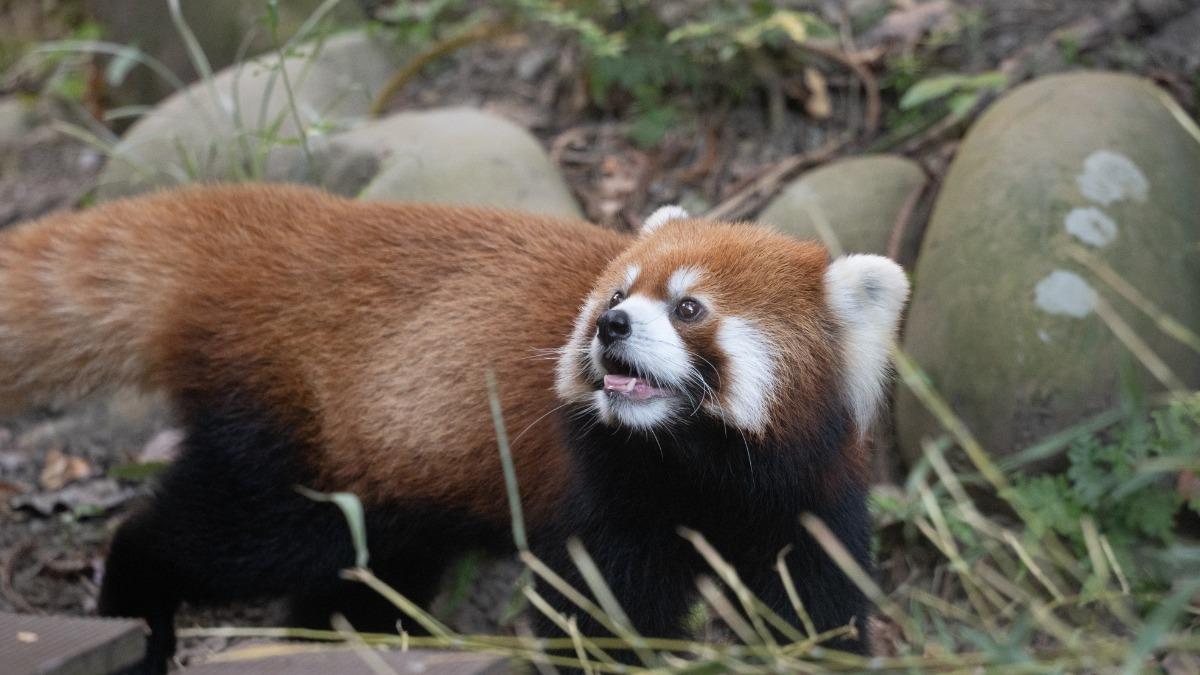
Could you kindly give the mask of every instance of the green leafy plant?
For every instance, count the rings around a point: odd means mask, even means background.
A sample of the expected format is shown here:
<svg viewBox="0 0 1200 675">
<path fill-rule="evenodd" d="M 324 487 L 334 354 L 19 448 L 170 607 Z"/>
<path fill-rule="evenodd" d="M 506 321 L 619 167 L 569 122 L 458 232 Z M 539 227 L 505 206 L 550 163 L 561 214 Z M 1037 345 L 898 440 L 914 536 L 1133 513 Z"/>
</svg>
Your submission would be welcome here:
<svg viewBox="0 0 1200 675">
<path fill-rule="evenodd" d="M 1002 90 L 1007 86 L 1008 78 L 1003 72 L 991 71 L 975 75 L 962 75 L 956 74 L 936 76 L 923 79 L 909 87 L 899 102 L 899 107 L 903 110 L 910 110 L 936 102 L 944 102 L 949 111 L 956 116 L 961 117 L 969 113 L 985 94 Z"/>
<path fill-rule="evenodd" d="M 1089 518 L 1108 538 L 1120 557 L 1130 559 L 1130 552 L 1145 544 L 1161 546 L 1175 541 L 1175 519 L 1182 507 L 1200 513 L 1200 495 L 1188 498 L 1175 488 L 1175 478 L 1179 472 L 1200 470 L 1200 397 L 1193 396 L 1151 413 L 1148 420 L 1134 419 L 1103 434 L 1086 436 L 1072 443 L 1066 453 L 1069 466 L 1063 473 L 1015 477 L 1014 496 L 1034 515 L 1027 523 L 1036 536 L 1051 531 L 1065 538 L 1079 553 L 1087 549 L 1081 522 Z"/>
</svg>

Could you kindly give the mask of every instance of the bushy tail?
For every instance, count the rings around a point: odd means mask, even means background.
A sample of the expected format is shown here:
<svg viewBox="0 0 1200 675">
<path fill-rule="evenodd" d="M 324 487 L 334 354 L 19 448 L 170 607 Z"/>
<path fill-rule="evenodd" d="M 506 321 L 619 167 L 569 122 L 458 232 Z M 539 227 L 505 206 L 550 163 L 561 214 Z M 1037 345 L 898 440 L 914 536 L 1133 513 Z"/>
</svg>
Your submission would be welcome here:
<svg viewBox="0 0 1200 675">
<path fill-rule="evenodd" d="M 148 243 L 136 241 L 145 232 L 137 223 L 148 216 L 121 202 L 97 209 L 56 215 L 0 232 L 0 414 L 13 414 L 37 405 L 59 403 L 94 391 L 146 383 L 149 375 L 147 363 L 156 307 L 168 294 L 172 283 L 151 269 L 162 256 L 149 254 Z"/>
</svg>

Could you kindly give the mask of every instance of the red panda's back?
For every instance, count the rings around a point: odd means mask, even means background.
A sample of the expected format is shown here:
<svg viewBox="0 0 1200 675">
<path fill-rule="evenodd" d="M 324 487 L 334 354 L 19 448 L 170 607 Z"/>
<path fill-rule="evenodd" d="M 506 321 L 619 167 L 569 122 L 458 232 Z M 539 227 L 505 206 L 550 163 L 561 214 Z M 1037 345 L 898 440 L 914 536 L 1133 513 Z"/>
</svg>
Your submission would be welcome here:
<svg viewBox="0 0 1200 675">
<path fill-rule="evenodd" d="M 500 519 L 508 512 L 485 386 L 485 370 L 494 370 L 513 447 L 523 498 L 531 518 L 539 518 L 562 488 L 567 465 L 549 412 L 553 407 L 553 350 L 566 343 L 576 311 L 602 267 L 627 244 L 625 237 L 587 224 L 492 210 L 402 204 L 363 203 L 291 186 L 224 186 L 163 193 L 51 218 L 5 235 L 5 282 L 19 291 L 0 307 L 0 325 L 22 333 L 21 344 L 41 344 L 37 359 L 46 374 L 87 357 L 104 363 L 77 371 L 74 382 L 46 382 L 46 387 L 73 391 L 99 388 L 119 380 L 217 396 L 233 391 L 256 398 L 292 432 L 303 435 L 321 489 L 353 491 L 371 505 L 402 497 Z M 5 392 L 7 398 L 35 400 L 39 374 L 32 374 L 22 391 Z M 78 327 L 61 317 L 78 317 Z M 48 326 L 61 335 L 44 335 Z"/>
</svg>

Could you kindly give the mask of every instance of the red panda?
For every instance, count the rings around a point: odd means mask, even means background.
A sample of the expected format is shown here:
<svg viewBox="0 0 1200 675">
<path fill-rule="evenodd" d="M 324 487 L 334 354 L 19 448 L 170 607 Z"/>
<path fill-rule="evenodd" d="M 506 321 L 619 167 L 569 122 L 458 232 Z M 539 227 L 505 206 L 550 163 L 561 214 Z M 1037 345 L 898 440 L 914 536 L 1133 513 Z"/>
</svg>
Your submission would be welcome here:
<svg viewBox="0 0 1200 675">
<path fill-rule="evenodd" d="M 864 623 L 869 602 L 801 527 L 797 516 L 810 511 L 828 524 L 862 566 L 870 569 L 865 434 L 883 396 L 890 344 L 909 286 L 899 266 L 879 256 L 851 256 L 830 262 L 825 248 L 752 225 L 705 222 L 672 207 L 658 211 L 635 237 L 580 222 L 491 209 L 351 201 L 299 186 L 194 187 L 134 198 L 24 224 L 0 234 L 0 409 L 11 411 L 126 385 L 167 391 L 186 431 L 185 447 L 148 504 L 125 521 L 113 538 L 100 597 L 101 614 L 144 617 L 152 630 L 146 670 L 161 673 L 174 649 L 173 615 L 179 604 L 287 595 L 299 624 L 321 623 L 338 608 L 361 630 L 395 630 L 396 610 L 337 575 L 355 560 L 350 537 L 336 508 L 302 497 L 294 486 L 356 493 L 365 505 L 372 568 L 413 601 L 428 603 L 445 564 L 469 548 L 511 548 L 506 493 L 484 383 L 489 368 L 496 377 L 533 551 L 575 583 L 580 581 L 563 549 L 568 536 L 582 539 L 636 628 L 646 635 L 677 636 L 705 564 L 678 532 L 682 526 L 702 532 L 771 610 L 801 626 L 774 565 L 783 548 L 801 599 L 819 630 Z M 838 645 L 862 652 L 862 634 Z"/>
</svg>

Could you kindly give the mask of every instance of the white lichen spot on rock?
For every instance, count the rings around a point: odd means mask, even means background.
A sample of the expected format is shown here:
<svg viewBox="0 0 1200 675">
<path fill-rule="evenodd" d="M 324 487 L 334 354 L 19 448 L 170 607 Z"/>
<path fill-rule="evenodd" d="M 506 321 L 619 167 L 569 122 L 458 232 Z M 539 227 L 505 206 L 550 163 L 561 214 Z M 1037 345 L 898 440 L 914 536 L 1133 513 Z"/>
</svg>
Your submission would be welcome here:
<svg viewBox="0 0 1200 675">
<path fill-rule="evenodd" d="M 1054 271 L 1037 284 L 1035 290 L 1035 301 L 1038 307 L 1050 314 L 1071 316 L 1077 318 L 1083 318 L 1092 312 L 1095 307 L 1098 297 L 1094 289 L 1076 273 L 1060 269 Z"/>
<path fill-rule="evenodd" d="M 1126 199 L 1144 202 L 1148 197 L 1149 183 L 1145 175 L 1134 162 L 1125 155 L 1108 150 L 1099 150 L 1088 156 L 1084 162 L 1084 170 L 1076 179 L 1079 190 L 1084 197 L 1105 206 Z"/>
<path fill-rule="evenodd" d="M 1101 210 L 1094 207 L 1076 208 L 1069 212 L 1065 218 L 1064 223 L 1068 232 L 1084 243 L 1096 247 L 1104 247 L 1111 243 L 1116 237 L 1118 230 L 1116 222 Z"/>
</svg>

